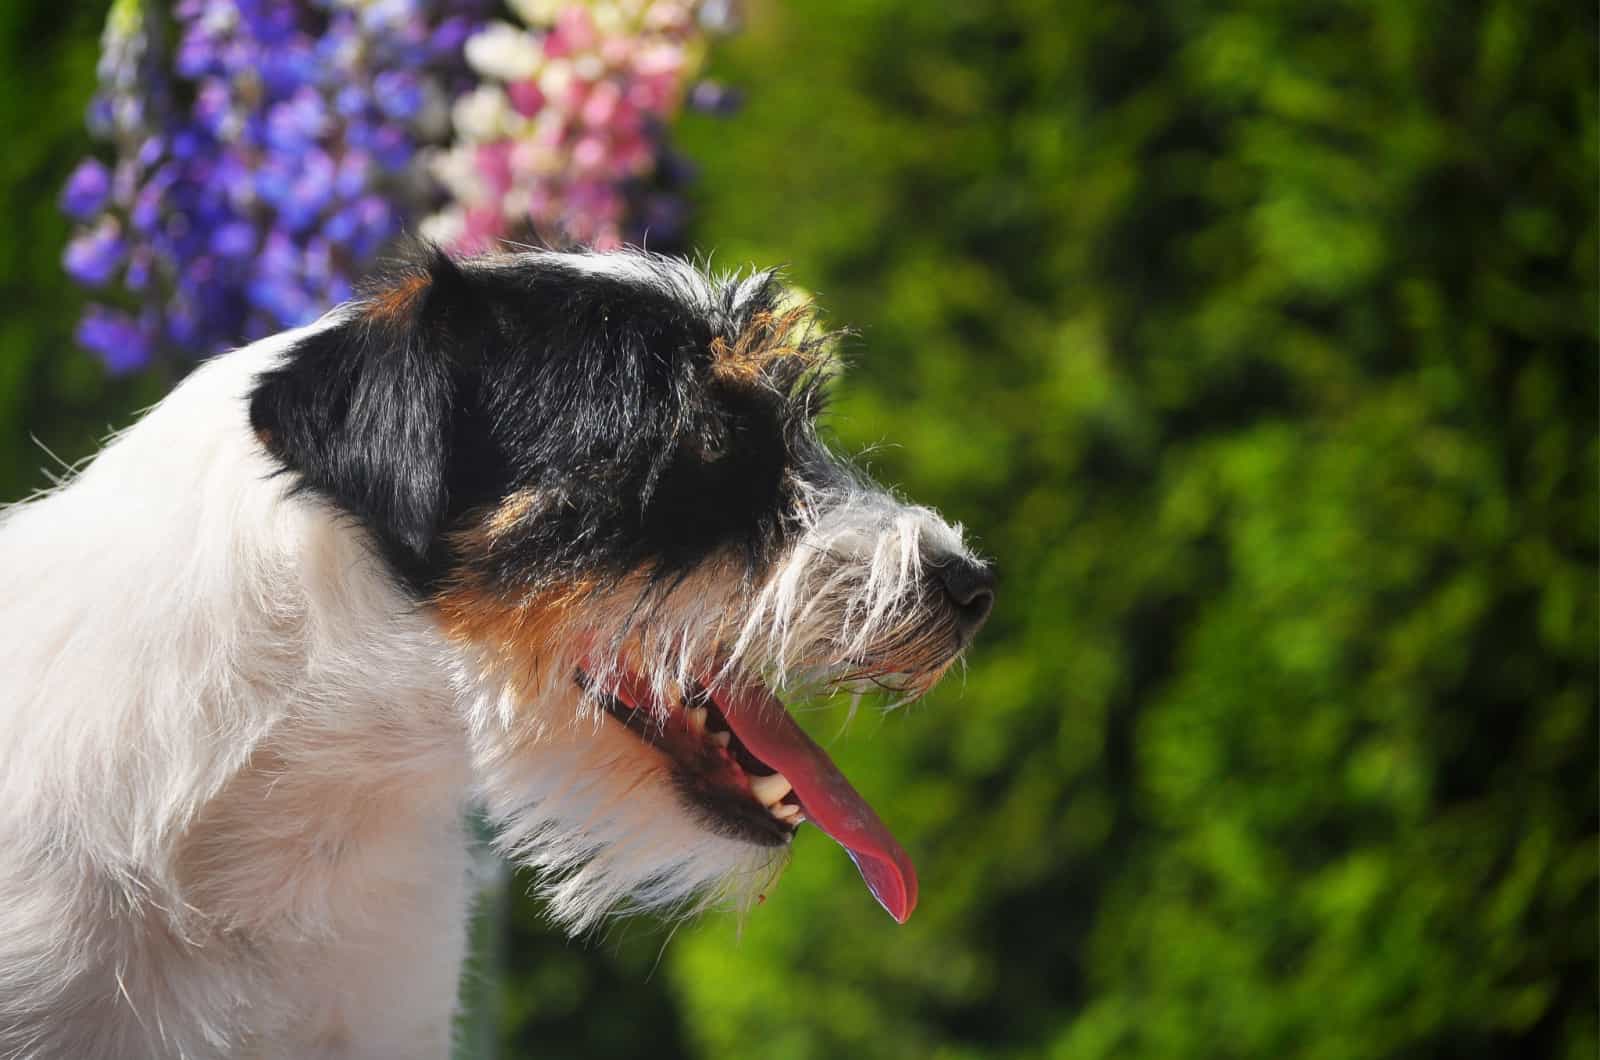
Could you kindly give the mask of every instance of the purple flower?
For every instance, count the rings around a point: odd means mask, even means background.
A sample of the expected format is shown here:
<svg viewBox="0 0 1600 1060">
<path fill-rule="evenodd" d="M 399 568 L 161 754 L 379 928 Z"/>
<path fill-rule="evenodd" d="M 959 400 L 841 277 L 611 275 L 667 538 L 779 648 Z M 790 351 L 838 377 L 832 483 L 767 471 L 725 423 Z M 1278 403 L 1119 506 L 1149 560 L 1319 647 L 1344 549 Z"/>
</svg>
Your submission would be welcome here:
<svg viewBox="0 0 1600 1060">
<path fill-rule="evenodd" d="M 63 266 L 73 279 L 86 286 L 96 288 L 106 285 L 123 261 L 126 246 L 117 223 L 107 216 L 96 228 L 85 231 L 69 241 L 63 255 Z"/>
<path fill-rule="evenodd" d="M 488 0 L 175 0 L 161 19 L 141 20 L 156 4 L 117 4 L 104 39 L 90 129 L 114 151 L 115 161 L 85 160 L 60 193 L 62 211 L 81 224 L 63 253 L 64 268 L 82 286 L 114 288 L 122 308 L 94 307 L 85 312 L 78 339 L 116 371 L 132 370 L 155 356 L 202 356 L 309 319 L 351 294 L 356 279 L 400 233 L 440 205 L 440 188 L 418 156 L 446 140 L 452 105 L 481 82 L 465 55 L 494 7 Z M 570 51 L 571 82 L 522 76 L 500 87 L 506 101 L 487 116 L 507 120 L 505 134 L 467 147 L 496 198 L 522 189 L 529 214 L 568 224 L 569 234 L 608 246 L 647 228 L 655 244 L 682 231 L 685 211 L 660 130 L 691 74 L 685 59 L 695 5 L 656 0 L 639 5 L 636 28 L 622 31 L 575 2 L 562 6 L 556 48 Z M 507 233 L 501 212 L 465 198 L 448 205 L 489 238 Z M 542 57 L 537 30 L 506 54 L 480 48 L 490 64 Z M 691 104 L 722 112 L 734 95 L 712 85 L 692 89 Z M 529 188 L 513 189 L 513 160 L 549 177 Z M 542 140 L 525 138 L 536 123 Z"/>
<path fill-rule="evenodd" d="M 353 242 L 360 230 L 360 218 L 357 209 L 352 205 L 339 210 L 330 216 L 324 223 L 321 230 L 324 237 L 332 243 L 338 245 L 347 245 Z"/>
<path fill-rule="evenodd" d="M 335 190 L 340 199 L 347 200 L 356 198 L 366 189 L 374 178 L 370 158 L 365 152 L 358 150 L 348 150 L 339 161 L 335 181 Z"/>
<path fill-rule="evenodd" d="M 307 323 L 316 318 L 319 308 L 310 295 L 291 279 L 268 276 L 263 276 L 249 281 L 249 297 L 253 304 L 269 313 L 279 326 L 296 326 Z"/>
<path fill-rule="evenodd" d="M 222 225 L 215 229 L 211 236 L 210 245 L 212 252 L 223 258 L 237 259 L 249 257 L 256 248 L 256 230 L 254 226 L 244 221 L 235 220 Z"/>
<path fill-rule="evenodd" d="M 226 85 L 220 81 L 208 80 L 201 84 L 197 92 L 192 114 L 201 128 L 214 135 L 224 135 L 236 122 L 233 101 Z"/>
<path fill-rule="evenodd" d="M 76 328 L 75 338 L 79 345 L 96 354 L 113 374 L 125 374 L 140 369 L 148 363 L 152 351 L 149 337 L 145 330 L 128 314 L 96 305 L 90 305 Z"/>
<path fill-rule="evenodd" d="M 110 99 L 103 95 L 95 95 L 86 108 L 86 125 L 91 135 L 97 138 L 109 137 L 114 129 L 114 116 L 113 105 Z"/>
<path fill-rule="evenodd" d="M 165 307 L 165 331 L 168 339 L 181 348 L 190 349 L 205 341 L 206 337 L 199 315 L 188 297 L 179 291 Z"/>
<path fill-rule="evenodd" d="M 335 108 L 338 114 L 345 118 L 357 118 L 366 112 L 369 102 L 366 90 L 361 87 L 353 85 L 347 85 L 337 90 L 334 99 Z"/>
<path fill-rule="evenodd" d="M 363 145 L 368 147 L 381 167 L 391 172 L 403 169 L 411 160 L 414 154 L 412 142 L 403 130 L 391 125 L 381 125 L 374 129 L 369 137 L 363 137 Z"/>
<path fill-rule="evenodd" d="M 709 80 L 702 80 L 694 85 L 690 91 L 686 101 L 688 105 L 695 110 L 717 116 L 726 116 L 738 111 L 743 106 L 743 96 L 739 91 Z"/>
<path fill-rule="evenodd" d="M 460 42 L 483 23 L 488 0 L 177 0 L 166 18 L 144 21 L 139 5 L 118 5 L 104 36 L 99 87 L 90 115 L 92 131 L 116 150 L 115 165 L 91 159 L 80 166 L 62 193 L 62 210 L 84 224 L 62 255 L 67 272 L 85 287 L 119 286 L 136 312 L 99 308 L 85 315 L 82 335 L 99 355 L 125 369 L 150 356 L 179 353 L 198 357 L 315 316 L 333 300 L 350 296 L 354 271 L 370 265 L 407 216 L 416 217 L 432 202 L 432 190 L 414 169 L 425 110 L 466 87 Z"/>
<path fill-rule="evenodd" d="M 164 197 L 177 179 L 175 170 L 164 166 L 138 191 L 129 215 L 132 228 L 138 234 L 147 236 L 160 228 Z"/>
<path fill-rule="evenodd" d="M 124 285 L 129 291 L 137 293 L 143 292 L 150 283 L 154 269 L 154 253 L 149 247 L 140 247 L 130 253 L 123 281 Z"/>
<path fill-rule="evenodd" d="M 663 242 L 674 243 L 680 239 L 687 224 L 689 209 L 683 198 L 667 194 L 656 194 L 647 197 L 638 213 L 637 223 L 651 244 L 658 245 Z"/>
<path fill-rule="evenodd" d="M 313 50 L 301 43 L 293 43 L 283 47 L 266 49 L 263 54 L 260 75 L 269 95 L 291 95 L 300 86 L 315 83 L 318 77 L 317 56 Z"/>
<path fill-rule="evenodd" d="M 479 27 L 480 23 L 475 19 L 457 15 L 445 19 L 433 31 L 427 46 L 435 58 L 455 57 L 461 55 L 461 50 L 466 41 Z"/>
<path fill-rule="evenodd" d="M 312 89 L 302 87 L 289 100 L 273 105 L 267 112 L 266 147 L 288 154 L 303 150 L 321 138 L 328 124 L 328 118 L 322 97 Z"/>
<path fill-rule="evenodd" d="M 64 186 L 60 202 L 63 210 L 72 220 L 87 221 L 98 213 L 105 205 L 111 191 L 111 173 L 105 165 L 96 159 L 91 158 L 84 160 L 75 168 Z"/>
<path fill-rule="evenodd" d="M 167 146 L 166 140 L 160 134 L 147 136 L 140 145 L 136 159 L 138 164 L 142 167 L 154 166 L 163 156 L 166 152 Z"/>
<path fill-rule="evenodd" d="M 386 71 L 378 75 L 374 82 L 374 95 L 379 107 L 388 118 L 397 121 L 407 121 L 415 117 L 422 109 L 424 102 L 423 90 L 418 80 L 413 74 L 403 71 Z"/>
</svg>

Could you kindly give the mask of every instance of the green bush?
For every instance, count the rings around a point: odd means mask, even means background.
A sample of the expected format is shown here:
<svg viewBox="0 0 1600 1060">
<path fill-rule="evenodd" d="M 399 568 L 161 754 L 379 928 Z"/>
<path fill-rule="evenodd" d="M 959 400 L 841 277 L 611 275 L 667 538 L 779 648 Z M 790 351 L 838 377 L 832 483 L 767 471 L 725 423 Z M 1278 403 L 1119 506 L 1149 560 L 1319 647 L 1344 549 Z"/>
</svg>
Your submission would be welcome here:
<svg viewBox="0 0 1600 1060">
<path fill-rule="evenodd" d="M 701 241 L 725 263 L 780 260 L 861 336 L 834 426 L 880 473 L 963 520 L 1001 563 L 1000 605 L 967 674 L 903 717 L 857 720 L 838 754 L 921 859 L 923 906 L 903 930 L 882 917 L 825 839 L 802 839 L 791 873 L 738 939 L 726 920 L 681 935 L 666 958 L 697 1052 L 716 1057 L 755 1047 L 766 1057 L 1473 1057 L 1596 1055 L 1597 837 L 1595 14 L 1557 3 L 1057 3 L 920 4 L 827 0 L 756 12 L 721 72 L 750 90 L 749 108 L 730 125 L 697 124 L 686 139 L 703 167 Z"/>
<path fill-rule="evenodd" d="M 0 502 L 13 500 L 44 486 L 63 469 L 57 461 L 75 461 L 92 452 L 101 436 L 130 419 L 133 410 L 158 398 L 170 380 L 150 376 L 127 382 L 109 383 L 96 362 L 73 348 L 72 332 L 83 297 L 65 278 L 59 264 L 69 225 L 59 212 L 56 199 L 69 170 L 91 147 L 83 116 L 92 91 L 104 4 L 0 3 L 0 129 L 7 130 L 6 149 L 0 156 L 0 200 L 8 204 L 7 229 L 0 241 L 0 296 L 6 309 L 0 315 Z"/>
</svg>

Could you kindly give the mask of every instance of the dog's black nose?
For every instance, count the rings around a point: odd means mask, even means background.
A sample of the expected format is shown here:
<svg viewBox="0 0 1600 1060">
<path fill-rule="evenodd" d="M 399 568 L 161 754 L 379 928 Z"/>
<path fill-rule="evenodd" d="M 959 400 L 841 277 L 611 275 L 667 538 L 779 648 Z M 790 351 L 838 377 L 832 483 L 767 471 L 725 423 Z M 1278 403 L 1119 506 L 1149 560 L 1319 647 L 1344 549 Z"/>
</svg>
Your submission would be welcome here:
<svg viewBox="0 0 1600 1060">
<path fill-rule="evenodd" d="M 995 579 L 994 571 L 989 565 L 953 556 L 932 565 L 936 578 L 943 587 L 956 613 L 958 626 L 964 639 L 971 639 L 983 625 L 993 608 Z"/>
</svg>

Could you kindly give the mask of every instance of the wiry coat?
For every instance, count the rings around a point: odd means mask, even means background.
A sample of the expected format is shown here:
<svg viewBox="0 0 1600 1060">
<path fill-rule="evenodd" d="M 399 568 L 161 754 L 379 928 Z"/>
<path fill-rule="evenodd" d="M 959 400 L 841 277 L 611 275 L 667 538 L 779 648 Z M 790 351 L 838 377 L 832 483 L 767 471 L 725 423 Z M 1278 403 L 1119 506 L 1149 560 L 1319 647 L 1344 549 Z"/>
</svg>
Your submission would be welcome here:
<svg viewBox="0 0 1600 1060">
<path fill-rule="evenodd" d="M 585 666 L 592 681 L 629 666 L 662 691 L 743 668 L 778 688 L 884 678 L 914 694 L 932 683 L 966 642 L 956 621 L 929 603 L 928 564 L 972 563 L 956 530 L 883 492 L 829 456 L 812 429 L 826 358 L 766 275 L 716 282 L 681 264 L 641 255 L 596 257 L 538 254 L 458 266 L 438 257 L 313 325 L 210 361 L 63 487 L 0 515 L 0 1058 L 445 1056 L 472 885 L 463 814 L 474 799 L 489 807 L 507 853 L 544 868 L 557 915 L 581 929 L 620 905 L 682 909 L 724 896 L 749 897 L 780 868 L 787 849 L 708 822 L 660 754 L 596 709 L 572 675 Z"/>
</svg>

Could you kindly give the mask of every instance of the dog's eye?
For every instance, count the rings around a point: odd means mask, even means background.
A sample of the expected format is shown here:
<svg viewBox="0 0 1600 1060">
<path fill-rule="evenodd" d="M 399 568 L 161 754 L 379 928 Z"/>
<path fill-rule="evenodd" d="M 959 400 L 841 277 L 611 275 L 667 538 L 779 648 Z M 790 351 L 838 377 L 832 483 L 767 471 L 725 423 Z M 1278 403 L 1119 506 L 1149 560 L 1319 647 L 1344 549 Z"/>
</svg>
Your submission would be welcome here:
<svg viewBox="0 0 1600 1060">
<path fill-rule="evenodd" d="M 729 449 L 729 430 L 725 423 L 715 419 L 708 419 L 691 437 L 690 448 L 696 457 L 706 463 L 718 463 L 726 457 Z"/>
</svg>

